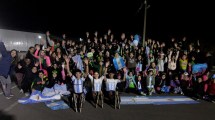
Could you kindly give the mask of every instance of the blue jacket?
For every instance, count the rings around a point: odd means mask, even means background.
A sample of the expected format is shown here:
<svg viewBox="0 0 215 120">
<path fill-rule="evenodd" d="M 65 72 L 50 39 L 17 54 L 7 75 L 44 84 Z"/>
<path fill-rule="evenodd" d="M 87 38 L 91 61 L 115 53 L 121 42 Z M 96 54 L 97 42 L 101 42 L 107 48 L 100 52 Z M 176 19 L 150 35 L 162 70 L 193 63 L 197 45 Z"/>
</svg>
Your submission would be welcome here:
<svg viewBox="0 0 215 120">
<path fill-rule="evenodd" d="M 6 79 L 8 76 L 10 71 L 11 61 L 12 63 L 12 58 L 10 54 L 11 53 L 8 53 L 3 42 L 0 42 L 0 53 L 2 54 L 2 58 L 0 62 L 0 76 L 4 76 Z"/>
</svg>

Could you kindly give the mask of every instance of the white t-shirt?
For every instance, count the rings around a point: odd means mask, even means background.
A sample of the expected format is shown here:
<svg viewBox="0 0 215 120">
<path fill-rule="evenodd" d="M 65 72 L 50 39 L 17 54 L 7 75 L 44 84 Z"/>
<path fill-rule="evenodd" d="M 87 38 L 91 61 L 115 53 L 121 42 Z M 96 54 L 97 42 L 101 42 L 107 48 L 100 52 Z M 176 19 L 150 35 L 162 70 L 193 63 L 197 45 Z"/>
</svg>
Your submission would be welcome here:
<svg viewBox="0 0 215 120">
<path fill-rule="evenodd" d="M 83 82 L 85 81 L 85 77 L 84 79 L 83 77 L 78 80 L 75 76 L 72 76 L 72 79 L 74 91 L 76 93 L 83 93 Z"/>
<path fill-rule="evenodd" d="M 116 79 L 107 79 L 106 82 L 106 91 L 115 91 L 116 89 L 117 83 L 122 82 L 120 80 Z"/>
<path fill-rule="evenodd" d="M 149 85 L 146 87 L 151 88 L 155 87 L 154 86 L 153 84 L 152 86 L 152 76 L 150 76 L 149 79 Z"/>
<path fill-rule="evenodd" d="M 138 90 L 141 90 L 142 88 L 141 83 L 142 82 L 138 81 Z"/>
<path fill-rule="evenodd" d="M 102 76 L 98 79 L 94 79 L 90 74 L 88 76 L 90 79 L 93 85 L 92 91 L 98 92 L 101 91 L 102 83 L 103 79 L 104 81 L 104 76 Z M 94 80 L 94 81 L 93 82 L 93 80 Z"/>
</svg>

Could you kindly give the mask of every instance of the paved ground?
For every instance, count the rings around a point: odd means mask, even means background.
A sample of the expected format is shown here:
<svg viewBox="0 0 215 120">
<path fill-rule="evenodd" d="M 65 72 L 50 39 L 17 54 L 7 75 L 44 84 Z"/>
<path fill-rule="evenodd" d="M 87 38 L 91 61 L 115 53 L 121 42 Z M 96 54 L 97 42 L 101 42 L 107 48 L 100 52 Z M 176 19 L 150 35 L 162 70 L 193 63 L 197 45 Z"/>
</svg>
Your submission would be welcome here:
<svg viewBox="0 0 215 120">
<path fill-rule="evenodd" d="M 167 105 L 122 105 L 120 110 L 116 110 L 109 106 L 110 105 L 105 104 L 103 109 L 99 108 L 94 108 L 90 103 L 86 102 L 83 109 L 82 113 L 76 113 L 71 109 L 62 110 L 54 111 L 46 107 L 44 103 L 32 104 L 24 105 L 17 103 L 18 99 L 25 95 L 19 93 L 18 89 L 14 86 L 12 92 L 16 95 L 12 99 L 8 100 L 3 96 L 0 90 L 0 120 L 213 120 L 213 117 L 215 109 L 215 104 L 202 101 L 198 104 L 189 104 Z"/>
</svg>

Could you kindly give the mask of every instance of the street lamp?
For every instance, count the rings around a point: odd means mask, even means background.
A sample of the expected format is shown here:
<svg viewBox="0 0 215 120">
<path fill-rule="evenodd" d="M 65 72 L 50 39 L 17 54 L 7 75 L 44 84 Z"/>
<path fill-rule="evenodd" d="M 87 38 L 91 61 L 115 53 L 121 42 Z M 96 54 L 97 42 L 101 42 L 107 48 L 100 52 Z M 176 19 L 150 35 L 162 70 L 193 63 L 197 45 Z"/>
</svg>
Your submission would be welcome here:
<svg viewBox="0 0 215 120">
<path fill-rule="evenodd" d="M 143 33 L 143 46 L 145 46 L 146 30 L 146 26 L 147 14 L 147 10 L 150 6 L 151 5 L 147 5 L 147 0 L 144 1 L 145 7 L 144 16 L 144 20 Z"/>
</svg>

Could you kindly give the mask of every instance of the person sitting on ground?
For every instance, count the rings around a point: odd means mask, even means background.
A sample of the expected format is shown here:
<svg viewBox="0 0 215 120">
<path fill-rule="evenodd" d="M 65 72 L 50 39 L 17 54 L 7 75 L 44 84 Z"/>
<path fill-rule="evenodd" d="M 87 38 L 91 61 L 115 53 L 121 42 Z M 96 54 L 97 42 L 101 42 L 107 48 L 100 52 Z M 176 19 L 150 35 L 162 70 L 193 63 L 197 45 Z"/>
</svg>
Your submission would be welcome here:
<svg viewBox="0 0 215 120">
<path fill-rule="evenodd" d="M 149 69 L 148 74 L 146 78 L 146 84 L 148 91 L 148 95 L 153 95 L 151 94 L 155 92 L 154 88 L 155 84 L 155 76 L 153 74 L 153 70 L 151 69 Z"/>
<path fill-rule="evenodd" d="M 22 84 L 21 88 L 20 93 L 24 93 L 25 95 L 26 96 L 27 96 L 32 93 L 32 91 L 31 87 L 32 83 L 38 76 L 38 68 L 35 66 L 34 65 L 31 69 L 29 68 L 26 69 L 25 76 L 22 82 Z"/>
<path fill-rule="evenodd" d="M 31 89 L 32 87 L 32 92 L 36 91 L 34 90 L 41 91 L 42 92 L 45 86 L 47 81 L 48 81 L 48 79 L 44 74 L 43 70 L 39 70 L 38 72 L 38 76 L 34 79 L 34 82 L 33 80 L 31 87 L 32 85 Z"/>
<path fill-rule="evenodd" d="M 175 78 L 170 81 L 170 88 L 171 86 L 170 91 L 171 91 L 176 94 L 183 94 L 182 90 L 180 86 L 180 81 L 177 75 L 176 74 Z"/>
<path fill-rule="evenodd" d="M 210 101 L 214 103 L 215 103 L 215 74 L 213 74 L 213 75 L 210 82 L 208 87 L 208 91 L 207 91 L 209 96 L 208 96 Z"/>
<path fill-rule="evenodd" d="M 169 93 L 170 85 L 169 87 L 169 82 L 166 78 L 166 74 L 163 73 L 161 76 L 162 77 L 157 80 L 156 80 L 155 84 L 156 82 L 156 89 L 157 93 Z"/>
<path fill-rule="evenodd" d="M 144 85 L 144 81 L 142 76 L 140 75 L 139 74 L 136 78 L 137 92 L 139 95 L 145 95 L 143 96 L 147 95 L 144 93 L 144 88 L 145 90 Z"/>
<path fill-rule="evenodd" d="M 202 79 L 202 77 L 199 77 L 196 82 L 194 86 L 193 95 L 194 98 L 198 100 L 200 99 L 204 99 L 203 98 L 205 94 L 204 89 L 204 85 L 205 85 Z"/>
<path fill-rule="evenodd" d="M 129 71 L 127 76 L 127 73 L 126 76 L 126 92 L 129 93 L 129 92 L 136 93 L 137 87 L 135 80 L 135 74 L 134 76 L 132 71 Z"/>
</svg>

